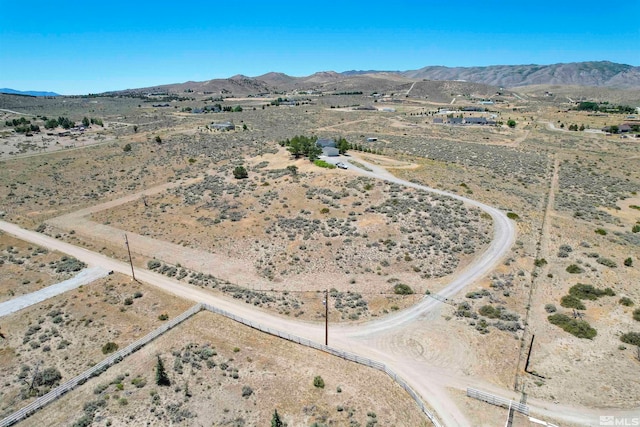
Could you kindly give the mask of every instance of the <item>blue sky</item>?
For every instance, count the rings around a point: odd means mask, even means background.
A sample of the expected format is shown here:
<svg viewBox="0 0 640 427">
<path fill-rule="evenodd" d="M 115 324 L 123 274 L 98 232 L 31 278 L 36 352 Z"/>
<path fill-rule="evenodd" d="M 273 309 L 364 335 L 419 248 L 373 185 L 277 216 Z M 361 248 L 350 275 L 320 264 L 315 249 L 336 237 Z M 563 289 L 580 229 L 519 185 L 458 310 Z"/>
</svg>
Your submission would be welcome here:
<svg viewBox="0 0 640 427">
<path fill-rule="evenodd" d="M 0 86 L 21 90 L 44 90 L 67 94 L 82 94 L 189 81 L 199 81 L 241 74 L 255 76 L 274 70 L 298 77 L 326 70 L 343 71 L 355 69 L 400 70 L 417 69 L 428 65 L 475 66 L 506 64 L 540 64 L 600 60 L 640 65 L 640 27 L 637 22 L 640 11 L 640 1 L 632 0 L 616 5 L 593 1 L 451 1 L 297 1 L 165 1 L 56 2 L 0 0 Z"/>
</svg>

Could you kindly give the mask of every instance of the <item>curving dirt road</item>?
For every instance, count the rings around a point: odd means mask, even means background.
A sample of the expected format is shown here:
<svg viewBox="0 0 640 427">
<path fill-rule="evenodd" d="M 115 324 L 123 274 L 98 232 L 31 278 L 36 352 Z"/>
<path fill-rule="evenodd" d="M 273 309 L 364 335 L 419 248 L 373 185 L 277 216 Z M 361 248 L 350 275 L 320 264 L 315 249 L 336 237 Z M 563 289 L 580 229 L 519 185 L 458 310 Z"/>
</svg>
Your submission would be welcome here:
<svg viewBox="0 0 640 427">
<path fill-rule="evenodd" d="M 508 398 L 517 399 L 514 393 L 467 374 L 460 365 L 465 357 L 467 365 L 474 355 L 464 354 L 468 349 L 461 345 L 456 348 L 456 341 L 445 337 L 455 351 L 434 356 L 429 354 L 430 343 L 419 339 L 419 332 L 431 327 L 430 320 L 437 316 L 441 303 L 426 296 L 420 303 L 408 309 L 382 319 L 356 325 L 338 325 L 330 327 L 329 342 L 332 347 L 351 352 L 386 364 L 406 380 L 436 412 L 438 418 L 447 426 L 468 426 L 474 424 L 459 408 L 450 390 L 464 390 L 468 387 L 478 388 Z M 458 273 L 439 294 L 444 297 L 451 297 L 491 271 L 510 249 L 516 234 L 514 224 L 499 210 L 473 200 L 399 179 L 379 167 L 357 159 L 373 171 L 367 172 L 349 164 L 349 168 L 357 173 L 458 199 L 469 205 L 478 207 L 491 215 L 494 223 L 493 241 L 487 249 L 462 271 Z M 254 322 L 319 342 L 324 341 L 324 325 L 280 317 L 244 304 L 214 296 L 204 290 L 143 269 L 138 269 L 135 274 L 138 279 L 186 299 L 211 304 Z M 130 265 L 88 250 L 0 220 L 1 229 L 23 240 L 66 253 L 92 265 L 130 275 Z M 532 411 L 540 415 L 583 424 L 596 424 L 602 412 L 582 407 L 567 407 L 530 399 L 528 403 Z M 607 411 L 607 415 L 630 415 L 638 412 L 631 411 Z"/>
</svg>

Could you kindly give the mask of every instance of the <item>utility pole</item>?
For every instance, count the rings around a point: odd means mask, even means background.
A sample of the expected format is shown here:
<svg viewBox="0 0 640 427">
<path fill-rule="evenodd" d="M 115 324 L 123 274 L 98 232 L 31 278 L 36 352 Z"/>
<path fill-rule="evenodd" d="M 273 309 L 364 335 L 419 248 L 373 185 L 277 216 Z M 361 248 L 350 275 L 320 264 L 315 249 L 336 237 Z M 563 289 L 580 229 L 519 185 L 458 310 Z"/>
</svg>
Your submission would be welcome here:
<svg viewBox="0 0 640 427">
<path fill-rule="evenodd" d="M 328 346 L 328 311 L 329 303 L 328 299 L 329 297 L 328 290 L 325 290 L 325 346 Z"/>
<path fill-rule="evenodd" d="M 534 341 L 535 335 L 532 335 L 532 336 L 529 349 L 526 360 L 525 368 L 525 372 L 527 373 L 530 373 L 528 369 L 529 365 L 530 358 Z"/>
<path fill-rule="evenodd" d="M 128 241 L 127 235 L 125 232 L 125 243 L 127 247 L 129 259 L 131 267 L 132 275 L 134 281 L 136 280 L 135 275 L 130 249 Z"/>
</svg>

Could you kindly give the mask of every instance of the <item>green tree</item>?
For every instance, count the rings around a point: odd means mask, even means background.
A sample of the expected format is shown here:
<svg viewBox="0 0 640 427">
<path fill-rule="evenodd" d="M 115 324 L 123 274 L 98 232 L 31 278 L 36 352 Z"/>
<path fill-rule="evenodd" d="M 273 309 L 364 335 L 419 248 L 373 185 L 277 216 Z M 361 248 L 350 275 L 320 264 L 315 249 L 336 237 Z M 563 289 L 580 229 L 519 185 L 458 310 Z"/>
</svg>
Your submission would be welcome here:
<svg viewBox="0 0 640 427">
<path fill-rule="evenodd" d="M 617 134 L 619 131 L 619 127 L 617 125 L 614 125 L 610 126 L 610 133 L 615 134 Z"/>
<path fill-rule="evenodd" d="M 628 267 L 631 267 L 633 265 L 633 261 L 632 258 L 629 257 L 624 260 L 624 265 Z"/>
<path fill-rule="evenodd" d="M 507 126 L 511 128 L 515 128 L 516 124 L 515 120 L 510 119 L 510 120 L 507 121 Z"/>
<path fill-rule="evenodd" d="M 128 143 L 123 147 L 123 151 L 126 152 L 130 152 L 132 148 L 131 144 L 129 143 Z"/>
<path fill-rule="evenodd" d="M 337 146 L 340 154 L 346 154 L 347 150 L 348 150 L 350 145 L 345 138 L 340 138 L 337 143 Z"/>
<path fill-rule="evenodd" d="M 322 152 L 322 149 L 316 145 L 314 140 L 314 142 L 309 145 L 306 151 L 306 154 L 310 161 L 312 161 L 312 162 L 317 159 Z"/>
<path fill-rule="evenodd" d="M 47 121 L 46 119 L 45 125 L 44 125 L 46 129 L 53 129 L 57 127 L 58 125 L 58 121 L 55 119 L 48 119 Z"/>
<path fill-rule="evenodd" d="M 235 112 L 242 112 L 243 110 L 241 106 L 237 106 L 235 107 L 234 107 L 232 111 Z"/>
<path fill-rule="evenodd" d="M 159 144 L 162 143 L 162 140 L 160 136 L 158 134 L 155 138 L 155 142 Z"/>
<path fill-rule="evenodd" d="M 271 427 L 283 427 L 284 425 L 280 418 L 276 408 L 272 417 L 271 423 Z"/>
<path fill-rule="evenodd" d="M 88 127 L 90 126 L 90 121 L 88 117 L 87 119 L 86 115 L 82 120 L 82 122 L 83 126 Z"/>
<path fill-rule="evenodd" d="M 246 169 L 242 166 L 236 166 L 233 171 L 233 176 L 237 179 L 243 179 L 248 178 L 248 173 Z"/>
<path fill-rule="evenodd" d="M 170 380 L 168 376 L 164 367 L 164 365 L 160 357 L 160 355 L 157 356 L 156 373 L 156 384 L 160 386 L 169 386 L 170 384 Z"/>
<path fill-rule="evenodd" d="M 287 150 L 297 159 L 300 158 L 303 154 L 301 141 L 296 137 L 295 137 L 289 142 Z"/>
</svg>

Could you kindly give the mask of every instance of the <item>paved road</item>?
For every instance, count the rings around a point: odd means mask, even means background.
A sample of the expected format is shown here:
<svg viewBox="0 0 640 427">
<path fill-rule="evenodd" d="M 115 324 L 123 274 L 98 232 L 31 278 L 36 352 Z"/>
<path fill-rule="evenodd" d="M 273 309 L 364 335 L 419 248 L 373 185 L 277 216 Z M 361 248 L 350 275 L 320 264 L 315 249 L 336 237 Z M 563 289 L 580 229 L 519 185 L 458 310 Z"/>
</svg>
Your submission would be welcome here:
<svg viewBox="0 0 640 427">
<path fill-rule="evenodd" d="M 31 293 L 19 296 L 10 300 L 0 303 L 0 317 L 5 316 L 63 293 L 76 288 L 90 283 L 98 279 L 108 275 L 108 270 L 98 266 L 85 269 L 74 277 L 59 283 L 52 285 Z"/>
</svg>

